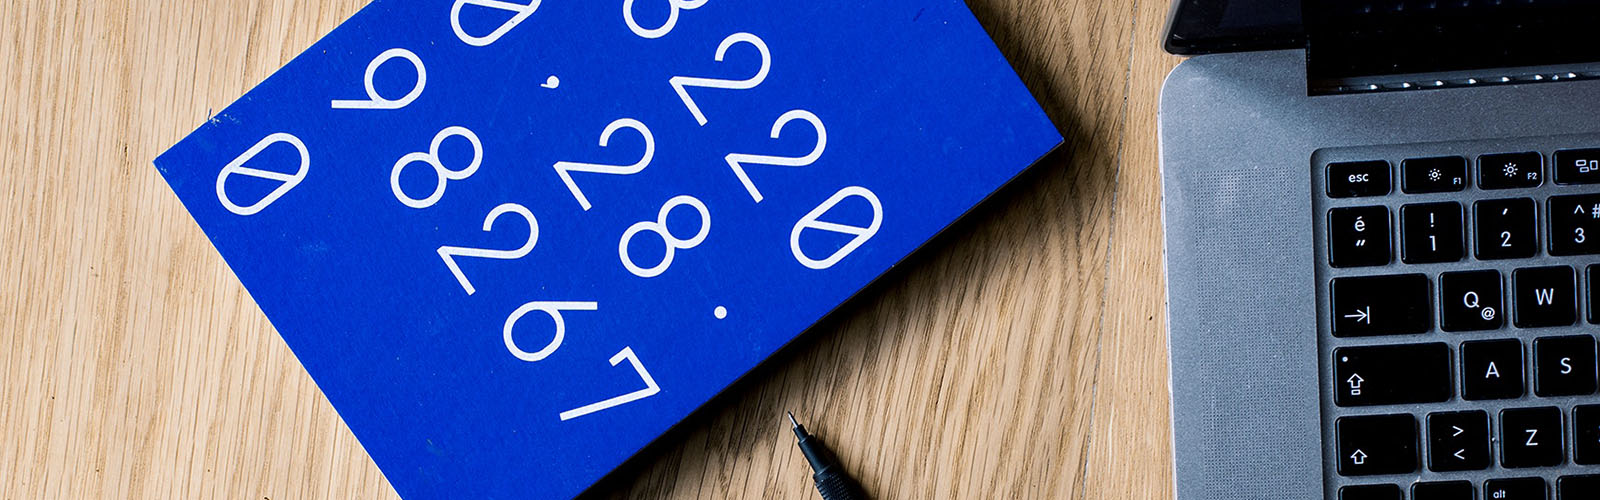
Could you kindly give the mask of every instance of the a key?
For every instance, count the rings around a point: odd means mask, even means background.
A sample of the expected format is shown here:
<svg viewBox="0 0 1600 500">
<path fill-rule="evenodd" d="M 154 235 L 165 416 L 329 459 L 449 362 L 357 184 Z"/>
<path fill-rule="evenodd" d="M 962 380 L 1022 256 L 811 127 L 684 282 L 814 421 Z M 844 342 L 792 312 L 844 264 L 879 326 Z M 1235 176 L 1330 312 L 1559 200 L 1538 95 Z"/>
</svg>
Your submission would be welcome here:
<svg viewBox="0 0 1600 500">
<path fill-rule="evenodd" d="M 1397 485 L 1391 484 L 1345 486 L 1339 490 L 1339 500 L 1402 500 L 1402 491 Z"/>
<path fill-rule="evenodd" d="M 1502 282 L 1500 272 L 1493 270 L 1479 271 L 1451 272 L 1440 274 L 1441 328 L 1446 331 L 1457 332 L 1498 329 L 1503 325 Z"/>
<path fill-rule="evenodd" d="M 1465 158 L 1457 156 L 1410 159 L 1402 161 L 1402 190 L 1407 193 L 1428 193 L 1461 191 L 1467 187 L 1467 171 Z"/>
<path fill-rule="evenodd" d="M 1542 168 L 1543 156 L 1537 152 L 1489 154 L 1478 156 L 1479 186 L 1484 189 L 1509 189 L 1538 187 L 1542 182 Z"/>
<path fill-rule="evenodd" d="M 1551 255 L 1562 256 L 1600 254 L 1600 194 L 1556 196 L 1550 198 L 1548 202 L 1549 238 L 1549 251 Z"/>
<path fill-rule="evenodd" d="M 1412 490 L 1413 500 L 1474 500 L 1474 487 L 1469 481 L 1442 481 L 1440 482 L 1422 482 L 1414 483 Z"/>
<path fill-rule="evenodd" d="M 1489 500 L 1547 500 L 1547 493 L 1545 481 L 1541 478 L 1534 477 L 1526 478 L 1496 479 L 1486 480 L 1484 484 L 1484 499 Z"/>
<path fill-rule="evenodd" d="M 1464 253 L 1464 242 L 1461 204 L 1454 202 L 1404 205 L 1401 209 L 1402 249 L 1402 260 L 1407 263 L 1435 263 L 1460 261 Z"/>
<path fill-rule="evenodd" d="M 1542 397 L 1585 395 L 1595 394 L 1597 386 L 1596 343 L 1594 337 L 1587 335 L 1540 338 L 1534 341 L 1535 375 L 1535 393 Z"/>
<path fill-rule="evenodd" d="M 1573 411 L 1574 445 L 1573 455 L 1575 463 L 1586 465 L 1600 465 L 1600 405 L 1584 405 L 1575 407 Z"/>
<path fill-rule="evenodd" d="M 1454 395 L 1451 379 L 1450 348 L 1444 343 L 1349 347 L 1336 348 L 1334 352 L 1334 387 L 1336 404 L 1343 407 L 1440 402 L 1448 400 Z"/>
<path fill-rule="evenodd" d="M 1369 161 L 1332 163 L 1327 166 L 1328 181 L 1327 186 L 1328 196 L 1335 198 L 1363 197 L 1387 195 L 1391 190 L 1391 176 L 1389 162 L 1381 160 Z"/>
<path fill-rule="evenodd" d="M 1514 324 L 1522 328 L 1572 325 L 1576 320 L 1576 296 L 1575 273 L 1570 266 L 1552 266 L 1548 267 L 1516 269 L 1513 273 L 1513 286 L 1515 291 L 1516 309 Z"/>
<path fill-rule="evenodd" d="M 1565 451 L 1561 411 L 1555 407 L 1541 407 L 1537 408 L 1505 409 L 1500 412 L 1502 465 L 1508 468 L 1542 467 L 1560 465 L 1563 461 Z"/>
<path fill-rule="evenodd" d="M 1329 250 L 1330 266 L 1342 268 L 1386 265 L 1391 259 L 1389 208 L 1382 206 L 1363 207 L 1336 208 L 1329 211 Z"/>
<path fill-rule="evenodd" d="M 1556 184 L 1589 184 L 1600 183 L 1600 149 L 1572 149 L 1557 151 L 1553 156 L 1555 179 Z"/>
<path fill-rule="evenodd" d="M 1526 198 L 1497 200 L 1484 200 L 1474 203 L 1475 225 L 1475 257 L 1482 260 L 1525 258 L 1534 256 L 1538 250 L 1538 241 L 1534 200 Z"/>
<path fill-rule="evenodd" d="M 1473 341 L 1461 343 L 1462 373 L 1462 398 L 1468 400 L 1510 399 L 1521 397 L 1524 393 L 1524 369 L 1522 343 L 1516 339 L 1503 339 L 1499 340 Z"/>
<path fill-rule="evenodd" d="M 1481 470 L 1488 468 L 1491 462 L 1489 441 L 1488 417 L 1486 412 L 1479 410 L 1428 414 L 1427 420 L 1429 447 L 1429 469 L 1438 472 Z"/>
<path fill-rule="evenodd" d="M 1337 447 L 1339 456 L 1338 473 L 1343 476 L 1357 476 L 1410 473 L 1417 469 L 1416 419 L 1408 414 L 1342 417 L 1336 420 Z"/>
<path fill-rule="evenodd" d="M 1410 334 L 1423 333 L 1432 328 L 1430 279 L 1422 274 L 1337 278 L 1330 282 L 1333 334 L 1339 337 Z"/>
<path fill-rule="evenodd" d="M 1573 476 L 1560 477 L 1557 482 L 1558 500 L 1593 500 L 1600 497 L 1600 474 L 1595 475 Z"/>
<path fill-rule="evenodd" d="M 1595 280 L 1600 277 L 1596 272 L 1600 268 L 1600 264 L 1591 264 L 1586 269 L 1586 294 L 1588 298 L 1588 306 L 1587 311 L 1588 321 L 1592 324 L 1600 324 L 1600 295 L 1596 294 Z"/>
</svg>

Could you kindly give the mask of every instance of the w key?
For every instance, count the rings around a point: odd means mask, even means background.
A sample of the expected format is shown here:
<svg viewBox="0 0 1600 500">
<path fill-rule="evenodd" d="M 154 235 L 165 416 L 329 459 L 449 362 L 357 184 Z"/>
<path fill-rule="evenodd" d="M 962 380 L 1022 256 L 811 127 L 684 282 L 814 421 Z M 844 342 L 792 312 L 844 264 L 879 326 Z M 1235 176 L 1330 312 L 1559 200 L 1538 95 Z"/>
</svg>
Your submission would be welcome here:
<svg viewBox="0 0 1600 500">
<path fill-rule="evenodd" d="M 1432 326 L 1430 278 L 1421 274 L 1403 275 L 1335 278 L 1331 284 L 1333 334 L 1338 337 L 1413 334 L 1428 332 Z"/>
</svg>

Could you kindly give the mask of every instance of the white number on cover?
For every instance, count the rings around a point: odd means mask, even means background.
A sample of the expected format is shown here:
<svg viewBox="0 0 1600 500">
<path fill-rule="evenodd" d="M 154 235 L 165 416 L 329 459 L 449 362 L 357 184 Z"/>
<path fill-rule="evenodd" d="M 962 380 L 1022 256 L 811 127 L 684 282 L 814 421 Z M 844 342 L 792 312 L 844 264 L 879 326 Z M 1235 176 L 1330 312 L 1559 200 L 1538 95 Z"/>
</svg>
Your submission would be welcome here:
<svg viewBox="0 0 1600 500">
<path fill-rule="evenodd" d="M 693 10 L 706 4 L 707 0 L 668 0 L 669 11 L 668 18 L 662 26 L 652 29 L 646 29 L 638 24 L 633 15 L 633 5 L 636 0 L 624 0 L 623 5 L 624 20 L 632 32 L 641 37 L 649 39 L 655 39 L 667 35 L 674 27 L 678 20 L 681 10 Z"/>
<path fill-rule="evenodd" d="M 809 268 L 819 270 L 830 268 L 874 236 L 881 226 L 883 214 L 881 203 L 873 192 L 863 187 L 851 186 L 843 189 L 825 201 L 796 223 L 791 234 L 791 250 L 797 261 Z M 853 239 L 834 253 L 823 259 L 814 259 L 806 255 L 799 245 L 800 235 L 808 229 L 819 230 L 854 235 Z M 849 197 L 858 197 L 867 201 L 873 209 L 873 220 L 867 228 L 821 221 L 820 217 Z"/>
<path fill-rule="evenodd" d="M 504 260 L 512 260 L 519 259 L 529 254 L 536 245 L 539 235 L 539 227 L 535 217 L 527 207 L 513 203 L 506 203 L 495 208 L 486 218 L 482 227 L 483 231 L 490 232 L 495 221 L 501 216 L 507 213 L 514 213 L 522 217 L 530 227 L 530 234 L 526 242 L 519 248 L 512 250 L 496 250 L 449 246 L 441 246 L 437 252 L 469 296 L 475 293 L 475 288 L 459 267 L 455 257 L 469 257 Z"/>
<path fill-rule="evenodd" d="M 509 316 L 503 327 L 503 338 L 506 348 L 518 359 L 528 362 L 538 362 L 553 354 L 561 345 L 564 339 L 566 329 L 562 311 L 594 311 L 598 309 L 597 302 L 530 302 L 520 307 Z M 513 337 L 514 328 L 518 321 L 528 314 L 536 311 L 544 313 L 552 319 L 555 327 L 553 338 L 545 347 L 535 352 L 528 352 L 520 348 Z"/>
<path fill-rule="evenodd" d="M 622 263 L 632 274 L 644 278 L 650 278 L 658 276 L 665 272 L 673 263 L 677 250 L 694 248 L 703 242 L 710 232 L 711 220 L 708 208 L 699 200 L 691 196 L 683 195 L 671 199 L 660 209 L 657 220 L 640 222 L 627 229 L 623 234 L 619 244 L 619 253 Z M 634 235 L 646 231 L 656 233 L 665 243 L 665 252 L 660 263 L 650 268 L 642 268 L 635 264 L 629 253 L 628 246 Z M 671 233 L 666 224 L 668 216 L 672 210 L 679 206 L 688 206 L 694 208 L 700 216 L 700 228 L 694 236 L 686 240 L 677 237 Z"/>
<path fill-rule="evenodd" d="M 769 136 L 773 139 L 778 139 L 783 128 L 789 123 L 796 120 L 803 120 L 811 124 L 817 135 L 817 141 L 812 151 L 803 157 L 782 157 L 734 153 L 726 156 L 726 161 L 757 204 L 763 200 L 763 196 L 747 174 L 744 165 L 749 164 L 796 167 L 803 167 L 811 165 L 820 158 L 826 148 L 827 136 L 825 128 L 821 120 L 812 112 L 804 110 L 793 110 L 784 114 L 775 123 Z"/>
<path fill-rule="evenodd" d="M 409 207 L 420 209 L 431 207 L 439 201 L 444 194 L 448 180 L 463 180 L 471 176 L 477 171 L 483 160 L 483 149 L 481 141 L 472 131 L 464 127 L 453 126 L 444 129 L 435 136 L 427 153 L 411 153 L 401 158 L 393 168 L 391 176 L 391 188 L 397 199 Z M 428 196 L 422 199 L 412 198 L 403 191 L 400 185 L 401 174 L 407 167 L 416 163 L 425 163 L 434 168 L 437 180 L 435 190 Z M 444 140 L 451 137 L 461 137 L 467 139 L 473 147 L 473 156 L 469 166 L 460 170 L 451 170 L 445 166 L 439 156 L 440 147 Z"/>
<path fill-rule="evenodd" d="M 624 128 L 635 130 L 641 134 L 646 144 L 642 158 L 633 165 L 621 166 L 572 162 L 557 162 L 554 166 L 556 171 L 580 205 L 584 211 L 590 210 L 592 205 L 572 178 L 571 172 L 584 172 L 614 175 L 633 175 L 643 170 L 651 163 L 655 150 L 655 142 L 652 132 L 642 123 L 630 117 L 614 121 L 606 127 L 600 136 L 599 143 L 600 147 L 607 147 L 610 139 L 617 130 Z"/>
<path fill-rule="evenodd" d="M 611 366 L 617 366 L 625 359 L 629 362 L 645 384 L 645 388 L 626 394 L 559 413 L 561 421 L 569 420 L 636 401 L 652 396 L 660 392 L 660 388 L 629 346 L 622 350 L 610 359 Z"/>
<path fill-rule="evenodd" d="M 687 87 L 713 88 L 739 90 L 750 89 L 760 85 L 769 74 L 771 66 L 771 54 L 766 44 L 758 36 L 748 33 L 737 33 L 729 36 L 721 42 L 715 55 L 715 61 L 722 62 L 728 50 L 735 44 L 744 43 L 752 45 L 759 51 L 761 58 L 761 65 L 755 76 L 746 80 L 729 80 L 682 76 L 672 77 L 669 82 L 700 125 L 705 125 L 708 121 L 695 102 L 688 94 Z"/>
<path fill-rule="evenodd" d="M 534 13 L 540 5 L 542 0 L 533 0 L 526 4 L 496 0 L 457 0 L 452 8 L 450 18 L 452 28 L 459 39 L 471 46 L 481 47 L 489 45 L 495 42 Z M 511 18 L 487 35 L 477 36 L 466 33 L 460 22 L 461 11 L 465 5 L 473 5 L 488 8 L 508 11 L 514 14 Z"/>
<path fill-rule="evenodd" d="M 421 59 L 412 51 L 401 48 L 394 48 L 384 52 L 370 62 L 366 70 L 363 81 L 368 100 L 333 100 L 330 105 L 334 109 L 364 109 L 387 110 L 401 109 L 415 101 L 423 93 L 427 78 L 426 69 Z M 401 58 L 411 63 L 415 70 L 416 80 L 413 88 L 404 96 L 396 100 L 389 99 L 380 95 L 376 89 L 374 79 L 376 71 L 385 63 L 396 58 Z"/>
<path fill-rule="evenodd" d="M 264 138 L 245 152 L 231 161 L 220 171 L 216 183 L 216 193 L 221 204 L 232 213 L 242 216 L 254 215 L 277 200 L 304 180 L 308 172 L 310 160 L 308 150 L 302 141 L 295 136 L 287 133 L 274 133 Z M 300 160 L 299 166 L 294 174 L 289 174 L 247 167 L 243 165 L 270 146 L 281 142 L 289 144 L 297 150 Z M 228 178 L 234 175 L 241 175 L 280 182 L 280 185 L 260 200 L 248 206 L 241 206 L 230 199 L 225 190 L 225 185 Z"/>
</svg>

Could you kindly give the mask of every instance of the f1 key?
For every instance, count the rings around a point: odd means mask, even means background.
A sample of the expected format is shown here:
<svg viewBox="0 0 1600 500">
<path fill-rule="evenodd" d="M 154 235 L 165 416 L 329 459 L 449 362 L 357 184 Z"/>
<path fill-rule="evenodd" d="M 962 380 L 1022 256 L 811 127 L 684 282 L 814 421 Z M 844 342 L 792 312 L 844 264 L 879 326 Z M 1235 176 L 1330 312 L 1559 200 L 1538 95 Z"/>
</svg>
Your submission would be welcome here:
<svg viewBox="0 0 1600 500">
<path fill-rule="evenodd" d="M 1347 347 L 1334 349 L 1334 391 L 1336 405 L 1343 407 L 1442 402 L 1453 397 L 1452 370 L 1449 347 L 1443 343 Z"/>
<path fill-rule="evenodd" d="M 1430 278 L 1421 274 L 1400 275 L 1335 278 L 1331 283 L 1333 335 L 1340 337 L 1351 337 L 1426 333 L 1432 326 Z"/>
</svg>

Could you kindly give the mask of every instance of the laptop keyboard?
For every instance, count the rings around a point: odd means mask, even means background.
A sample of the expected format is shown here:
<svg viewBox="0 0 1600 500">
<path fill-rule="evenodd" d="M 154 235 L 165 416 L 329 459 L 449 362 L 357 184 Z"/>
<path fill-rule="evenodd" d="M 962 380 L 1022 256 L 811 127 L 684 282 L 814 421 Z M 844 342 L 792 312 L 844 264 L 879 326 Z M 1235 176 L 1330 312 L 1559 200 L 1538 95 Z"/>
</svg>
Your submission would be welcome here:
<svg viewBox="0 0 1600 500">
<path fill-rule="evenodd" d="M 1318 256 L 1319 327 L 1326 495 L 1342 500 L 1600 500 L 1600 374 L 1595 333 L 1600 331 L 1600 149 L 1579 149 L 1600 142 L 1600 137 L 1565 140 L 1540 139 L 1327 149 L 1313 155 Z"/>
</svg>

